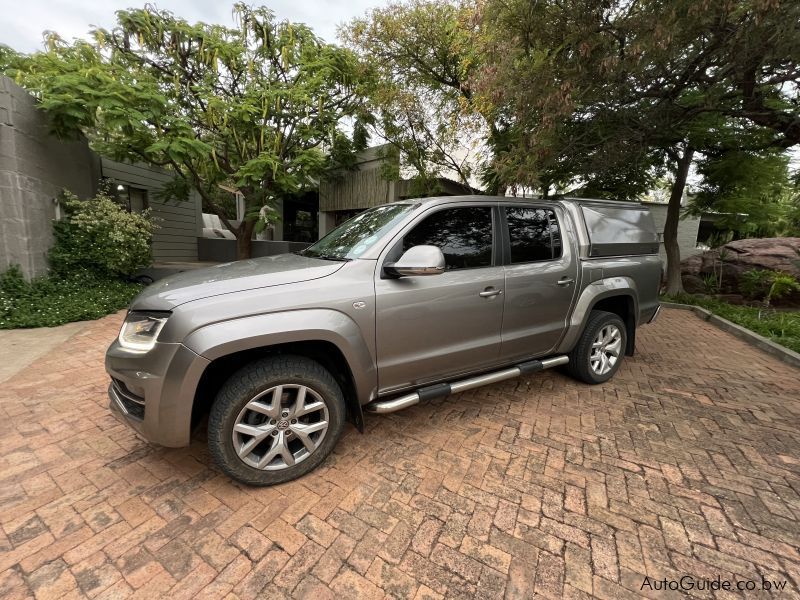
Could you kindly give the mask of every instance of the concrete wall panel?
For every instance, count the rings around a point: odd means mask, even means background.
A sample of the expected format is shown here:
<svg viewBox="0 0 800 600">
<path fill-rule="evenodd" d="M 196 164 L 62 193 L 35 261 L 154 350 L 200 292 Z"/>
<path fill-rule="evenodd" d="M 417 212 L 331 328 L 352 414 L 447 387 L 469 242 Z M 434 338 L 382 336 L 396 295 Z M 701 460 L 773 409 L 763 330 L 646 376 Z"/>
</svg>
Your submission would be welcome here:
<svg viewBox="0 0 800 600">
<path fill-rule="evenodd" d="M 63 141 L 50 134 L 50 126 L 45 114 L 36 108 L 34 98 L 8 78 L 0 75 L 0 240 L 0 272 L 18 263 L 27 277 L 43 275 L 47 269 L 46 254 L 52 242 L 52 220 L 55 216 L 55 199 L 64 188 L 84 198 L 93 195 L 99 172 L 97 161 L 84 140 Z"/>
</svg>

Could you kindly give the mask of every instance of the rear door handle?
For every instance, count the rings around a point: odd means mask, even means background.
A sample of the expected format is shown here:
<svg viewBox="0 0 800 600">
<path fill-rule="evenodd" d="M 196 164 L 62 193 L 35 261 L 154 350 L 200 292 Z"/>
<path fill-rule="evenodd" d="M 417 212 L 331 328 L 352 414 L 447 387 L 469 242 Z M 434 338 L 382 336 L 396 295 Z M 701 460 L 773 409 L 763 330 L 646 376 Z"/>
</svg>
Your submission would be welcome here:
<svg viewBox="0 0 800 600">
<path fill-rule="evenodd" d="M 496 296 L 502 294 L 502 290 L 492 288 L 488 288 L 477 295 L 483 298 L 488 298 Z"/>
<path fill-rule="evenodd" d="M 555 283 L 560 286 L 567 286 L 573 283 L 575 279 L 571 278 L 562 278 Z"/>
</svg>

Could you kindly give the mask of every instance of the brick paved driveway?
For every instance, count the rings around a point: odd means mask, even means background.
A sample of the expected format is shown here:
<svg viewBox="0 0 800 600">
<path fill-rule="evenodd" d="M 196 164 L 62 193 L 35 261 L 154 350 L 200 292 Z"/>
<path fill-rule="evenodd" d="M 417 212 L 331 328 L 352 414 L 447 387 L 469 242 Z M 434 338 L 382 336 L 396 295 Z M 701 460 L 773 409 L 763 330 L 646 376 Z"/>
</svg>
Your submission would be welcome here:
<svg viewBox="0 0 800 600">
<path fill-rule="evenodd" d="M 0 597 L 182 598 L 371 597 L 606 597 L 637 597 L 645 575 L 657 578 L 682 576 L 788 580 L 786 596 L 796 596 L 800 587 L 800 373 L 685 312 L 666 310 L 657 324 L 641 329 L 638 354 L 604 387 L 586 387 L 553 372 L 509 381 L 383 417 L 368 417 L 365 436 L 349 427 L 333 457 L 314 473 L 296 482 L 271 489 L 249 489 L 233 484 L 211 467 L 202 434 L 189 449 L 169 450 L 147 446 L 107 412 L 102 357 L 120 322 L 119 314 L 97 322 L 5 383 L 0 398 Z"/>
</svg>

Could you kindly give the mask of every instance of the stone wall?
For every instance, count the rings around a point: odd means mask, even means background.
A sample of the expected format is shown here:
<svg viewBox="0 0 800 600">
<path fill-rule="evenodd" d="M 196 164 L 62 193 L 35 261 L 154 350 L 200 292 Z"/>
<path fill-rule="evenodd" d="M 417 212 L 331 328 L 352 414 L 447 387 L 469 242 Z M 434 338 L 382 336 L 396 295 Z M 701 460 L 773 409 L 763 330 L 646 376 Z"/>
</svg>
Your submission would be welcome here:
<svg viewBox="0 0 800 600">
<path fill-rule="evenodd" d="M 55 199 L 61 190 L 66 188 L 81 197 L 92 197 L 100 177 L 99 162 L 85 141 L 62 141 L 49 134 L 49 127 L 45 114 L 36 108 L 34 98 L 7 77 L 0 75 L 0 272 L 17 263 L 27 277 L 43 275 L 47 269 L 46 254 L 52 242 L 52 221 L 56 215 Z"/>
</svg>

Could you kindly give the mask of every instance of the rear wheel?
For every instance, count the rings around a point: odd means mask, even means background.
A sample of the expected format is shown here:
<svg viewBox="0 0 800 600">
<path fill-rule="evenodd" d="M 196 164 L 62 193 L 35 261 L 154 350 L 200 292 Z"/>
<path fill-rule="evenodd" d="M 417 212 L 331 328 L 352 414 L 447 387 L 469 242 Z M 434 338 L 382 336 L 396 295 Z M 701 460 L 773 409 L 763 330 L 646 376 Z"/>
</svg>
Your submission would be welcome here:
<svg viewBox="0 0 800 600">
<path fill-rule="evenodd" d="M 586 326 L 575 347 L 569 354 L 568 372 L 575 378 L 588 384 L 598 384 L 609 380 L 617 371 L 623 359 L 627 342 L 625 324 L 618 315 L 604 311 L 592 311 Z"/>
<path fill-rule="evenodd" d="M 315 361 L 300 356 L 280 356 L 254 362 L 234 374 L 224 385 L 218 394 L 209 416 L 208 443 L 215 462 L 229 477 L 251 485 L 272 485 L 294 479 L 314 470 L 332 450 L 341 434 L 345 415 L 345 406 L 342 391 L 332 375 Z"/>
</svg>

